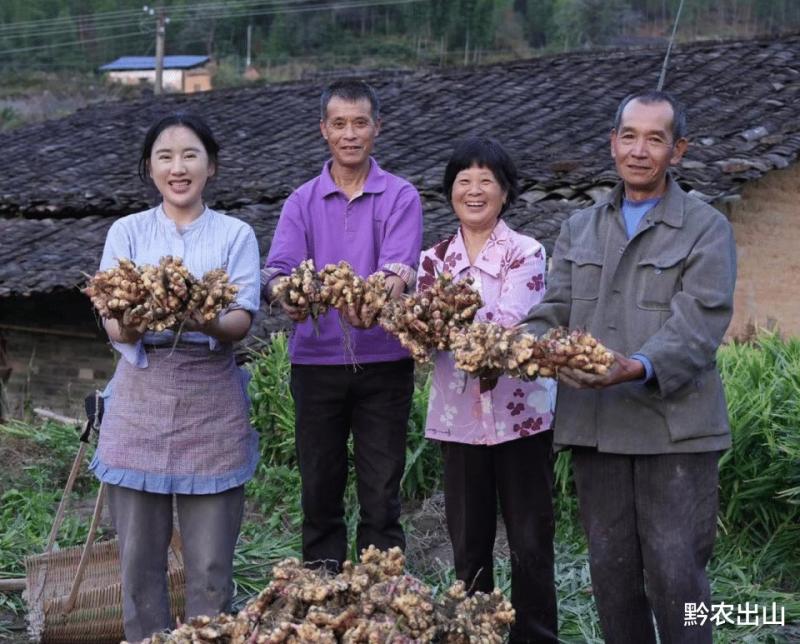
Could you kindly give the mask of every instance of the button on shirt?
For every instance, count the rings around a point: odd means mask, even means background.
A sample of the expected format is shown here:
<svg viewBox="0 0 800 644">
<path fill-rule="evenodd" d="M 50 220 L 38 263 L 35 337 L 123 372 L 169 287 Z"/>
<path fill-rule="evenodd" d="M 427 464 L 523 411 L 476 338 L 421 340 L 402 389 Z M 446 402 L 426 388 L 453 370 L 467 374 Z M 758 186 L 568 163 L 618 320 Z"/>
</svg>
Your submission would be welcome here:
<svg viewBox="0 0 800 644">
<path fill-rule="evenodd" d="M 374 159 L 370 159 L 370 169 L 361 193 L 350 199 L 337 187 L 330 174 L 330 160 L 326 163 L 321 174 L 296 190 L 285 202 L 261 278 L 263 288 L 277 275 L 287 275 L 305 259 L 312 258 L 317 270 L 345 259 L 362 278 L 380 270 L 400 277 L 409 285 L 413 284 L 421 247 L 422 213 L 419 195 L 410 183 L 381 169 Z M 289 347 L 291 361 L 296 364 L 330 365 L 389 361 L 410 357 L 398 341 L 377 325 L 369 329 L 342 328 L 347 324 L 340 320 L 338 311 L 332 310 L 319 318 L 316 330 L 310 318 L 295 325 Z"/>
<path fill-rule="evenodd" d="M 554 380 L 543 378 L 528 382 L 502 375 L 493 389 L 481 392 L 480 380 L 456 368 L 451 352 L 437 352 L 431 385 L 426 426 L 426 438 L 477 445 L 494 445 L 550 429 L 553 418 L 556 384 Z M 501 219 L 471 266 L 461 232 L 425 251 L 422 255 L 417 289 L 429 288 L 438 273 L 449 271 L 457 282 L 471 276 L 474 280 L 473 285 L 480 293 L 484 304 L 476 315 L 476 321 L 491 321 L 507 328 L 515 326 L 542 297 L 545 289 L 545 250 L 535 239 L 513 232 Z"/>
</svg>

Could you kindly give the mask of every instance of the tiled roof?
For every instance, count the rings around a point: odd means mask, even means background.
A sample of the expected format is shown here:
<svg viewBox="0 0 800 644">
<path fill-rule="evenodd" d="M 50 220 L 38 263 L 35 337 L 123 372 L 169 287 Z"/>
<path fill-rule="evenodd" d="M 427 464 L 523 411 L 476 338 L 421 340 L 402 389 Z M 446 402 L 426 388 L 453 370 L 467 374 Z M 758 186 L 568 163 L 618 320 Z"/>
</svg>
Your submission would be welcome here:
<svg viewBox="0 0 800 644">
<path fill-rule="evenodd" d="M 318 173 L 327 154 L 317 126 L 320 83 L 300 82 L 107 104 L 87 108 L 65 118 L 34 125 L 0 135 L 0 215 L 14 217 L 0 221 L 0 296 L 67 287 L 97 265 L 105 227 L 113 218 L 147 207 L 152 197 L 136 177 L 137 157 L 145 129 L 156 117 L 172 110 L 190 109 L 206 116 L 222 144 L 220 173 L 208 193 L 210 204 L 255 224 L 263 250 L 268 244 L 282 201 L 294 187 Z M 627 92 L 655 87 L 664 55 L 661 48 L 557 55 L 508 64 L 370 78 L 383 102 L 384 124 L 375 152 L 382 166 L 411 180 L 421 190 L 426 209 L 426 243 L 456 228 L 454 219 L 438 188 L 454 140 L 471 133 L 491 134 L 508 146 L 519 166 L 523 195 L 506 217 L 513 227 L 534 234 L 550 249 L 562 220 L 574 209 L 591 202 L 617 180 L 608 150 L 608 136 L 615 107 Z M 665 87 L 688 103 L 691 147 L 676 174 L 682 184 L 709 199 L 738 192 L 743 183 L 796 161 L 800 147 L 800 34 L 781 38 L 686 45 L 674 49 Z M 65 271 L 45 278 L 18 270 L 23 255 L 34 274 L 55 263 Z M 75 228 L 92 237 L 75 246 Z M 47 262 L 35 257 L 47 250 Z M 8 246 L 5 234 L 17 240 Z M 53 219 L 25 221 L 20 217 Z"/>
</svg>

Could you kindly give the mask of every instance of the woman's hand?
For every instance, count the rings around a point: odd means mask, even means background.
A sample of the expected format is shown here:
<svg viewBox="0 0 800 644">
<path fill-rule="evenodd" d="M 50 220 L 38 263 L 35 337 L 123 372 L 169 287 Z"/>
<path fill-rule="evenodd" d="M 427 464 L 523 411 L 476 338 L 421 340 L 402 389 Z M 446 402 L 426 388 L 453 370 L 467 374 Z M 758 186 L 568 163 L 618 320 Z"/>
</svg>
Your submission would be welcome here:
<svg viewBox="0 0 800 644">
<path fill-rule="evenodd" d="M 133 344 L 139 341 L 144 335 L 145 329 L 140 329 L 136 327 L 123 325 L 120 320 L 108 318 L 110 319 L 104 319 L 103 324 L 108 336 L 112 341 L 127 344 Z"/>
<path fill-rule="evenodd" d="M 196 310 L 191 317 L 187 318 L 183 325 L 183 331 L 199 332 L 214 338 L 222 342 L 233 342 L 243 339 L 249 330 L 252 322 L 252 316 L 249 312 L 242 309 L 237 309 L 220 314 L 211 320 L 205 320 Z"/>
</svg>

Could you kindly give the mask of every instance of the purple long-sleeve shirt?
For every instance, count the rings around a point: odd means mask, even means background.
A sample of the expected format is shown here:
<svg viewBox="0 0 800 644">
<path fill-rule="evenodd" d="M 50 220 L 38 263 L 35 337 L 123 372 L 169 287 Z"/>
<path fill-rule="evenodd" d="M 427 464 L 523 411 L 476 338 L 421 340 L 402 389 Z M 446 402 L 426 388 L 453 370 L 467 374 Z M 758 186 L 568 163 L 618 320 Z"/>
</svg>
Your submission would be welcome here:
<svg viewBox="0 0 800 644">
<path fill-rule="evenodd" d="M 409 182 L 382 170 L 374 159 L 370 159 L 370 169 L 361 193 L 350 199 L 336 186 L 330 174 L 330 160 L 326 163 L 321 174 L 294 191 L 284 204 L 262 275 L 262 288 L 276 275 L 287 275 L 305 259 L 312 258 L 318 270 L 327 264 L 347 260 L 358 274 L 365 277 L 379 270 L 402 277 L 407 286 L 414 284 L 422 237 L 422 212 L 419 194 Z M 296 364 L 344 364 L 378 362 L 407 358 L 408 354 L 396 339 L 377 326 L 365 330 L 349 327 L 334 309 L 318 320 L 318 335 L 310 319 L 295 325 L 289 347 L 291 361 Z"/>
</svg>

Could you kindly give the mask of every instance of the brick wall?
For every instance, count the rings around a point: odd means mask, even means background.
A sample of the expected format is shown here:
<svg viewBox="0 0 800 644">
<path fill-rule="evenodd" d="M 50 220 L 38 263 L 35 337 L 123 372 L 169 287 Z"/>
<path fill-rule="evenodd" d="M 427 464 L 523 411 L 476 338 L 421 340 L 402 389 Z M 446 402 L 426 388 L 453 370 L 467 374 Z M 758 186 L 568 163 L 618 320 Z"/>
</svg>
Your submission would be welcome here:
<svg viewBox="0 0 800 644">
<path fill-rule="evenodd" d="M 85 298 L 78 293 L 67 292 L 28 298 L 4 298 L 0 311 L 0 331 L 6 339 L 7 361 L 12 370 L 4 391 L 7 416 L 20 417 L 31 407 L 44 407 L 66 415 L 80 417 L 83 409 L 83 397 L 98 388 L 102 388 L 113 374 L 115 357 L 104 335 L 100 330 Z"/>
<path fill-rule="evenodd" d="M 738 274 L 733 317 L 728 336 L 737 337 L 747 336 L 755 328 L 776 328 L 786 335 L 800 336 L 800 298 L 798 288 L 800 270 L 800 163 L 796 163 L 788 168 L 769 172 L 762 179 L 748 183 L 742 192 L 741 199 L 719 206 L 728 216 L 733 226 L 737 245 L 738 261 Z"/>
</svg>

